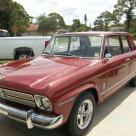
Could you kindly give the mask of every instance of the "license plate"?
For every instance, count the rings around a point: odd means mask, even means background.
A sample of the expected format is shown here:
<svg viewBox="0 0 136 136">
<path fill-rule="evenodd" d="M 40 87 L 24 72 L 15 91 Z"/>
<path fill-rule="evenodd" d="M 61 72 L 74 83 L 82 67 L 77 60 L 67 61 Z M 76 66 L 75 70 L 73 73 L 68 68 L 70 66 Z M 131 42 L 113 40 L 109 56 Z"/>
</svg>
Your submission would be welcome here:
<svg viewBox="0 0 136 136">
<path fill-rule="evenodd" d="M 0 114 L 7 115 L 8 115 L 8 112 L 7 112 L 0 110 Z"/>
</svg>

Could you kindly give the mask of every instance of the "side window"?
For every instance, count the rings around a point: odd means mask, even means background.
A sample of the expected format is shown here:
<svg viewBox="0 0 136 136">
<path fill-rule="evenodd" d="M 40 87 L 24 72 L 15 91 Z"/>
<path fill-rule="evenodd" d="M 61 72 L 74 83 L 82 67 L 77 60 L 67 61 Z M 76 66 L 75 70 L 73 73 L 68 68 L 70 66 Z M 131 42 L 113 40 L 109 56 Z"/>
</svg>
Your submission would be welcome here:
<svg viewBox="0 0 136 136">
<path fill-rule="evenodd" d="M 76 51 L 80 49 L 80 41 L 79 37 L 71 37 L 71 42 L 70 49 L 70 53 L 72 51 Z"/>
<path fill-rule="evenodd" d="M 54 44 L 53 50 L 54 54 L 56 52 L 61 52 L 62 53 L 63 52 L 67 52 L 68 50 L 69 38 L 67 37 L 56 37 Z"/>
<path fill-rule="evenodd" d="M 124 36 L 120 37 L 122 38 L 123 49 L 123 53 L 126 53 L 130 51 L 129 44 L 127 39 L 128 38 Z"/>
<path fill-rule="evenodd" d="M 119 55 L 122 54 L 122 48 L 120 42 L 119 36 L 109 36 L 107 39 L 107 47 L 105 49 L 105 53 L 109 53 L 113 56 Z"/>
<path fill-rule="evenodd" d="M 98 36 L 90 36 L 89 38 L 91 45 L 91 54 L 93 54 L 93 57 L 100 57 L 101 49 L 102 41 L 102 37 Z"/>
</svg>

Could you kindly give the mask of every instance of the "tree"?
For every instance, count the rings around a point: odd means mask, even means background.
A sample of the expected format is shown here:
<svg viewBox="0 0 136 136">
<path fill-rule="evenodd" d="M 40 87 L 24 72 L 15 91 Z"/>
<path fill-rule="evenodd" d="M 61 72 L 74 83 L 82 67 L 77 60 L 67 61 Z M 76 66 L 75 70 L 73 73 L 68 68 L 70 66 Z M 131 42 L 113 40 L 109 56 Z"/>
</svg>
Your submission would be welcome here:
<svg viewBox="0 0 136 136">
<path fill-rule="evenodd" d="M 113 19 L 115 26 L 119 27 L 120 25 L 121 15 L 118 11 L 118 10 L 115 9 L 113 12 Z"/>
<path fill-rule="evenodd" d="M 12 29 L 16 27 L 18 31 L 18 34 L 23 32 L 26 31 L 27 26 L 29 22 L 30 17 L 25 10 L 22 5 L 18 4 L 18 3 L 11 0 L 0 0 L 0 27 L 4 29 L 7 29 L 10 33 L 13 30 L 15 30 L 15 29 Z"/>
<path fill-rule="evenodd" d="M 79 32 L 82 32 L 89 31 L 91 28 L 87 26 L 84 25 L 86 24 L 81 24 L 79 28 L 78 29 Z"/>
<path fill-rule="evenodd" d="M 75 19 L 74 18 L 73 23 L 70 28 L 70 31 L 80 32 L 85 31 L 89 31 L 90 29 L 90 27 L 86 26 L 84 25 L 86 24 L 82 24 L 79 19 Z"/>
<path fill-rule="evenodd" d="M 23 6 L 19 4 L 16 2 L 12 2 L 11 7 L 12 7 L 11 10 L 12 10 L 11 15 L 11 21 L 10 19 L 11 27 L 11 31 L 13 27 L 14 27 L 18 28 L 15 30 L 19 30 L 16 32 L 19 34 L 26 31 L 28 24 L 31 18 L 27 13 L 23 7 Z"/>
<path fill-rule="evenodd" d="M 113 14 L 108 11 L 104 11 L 106 12 L 103 12 L 99 15 L 101 16 L 98 16 L 94 23 L 95 29 L 96 30 L 103 30 L 107 31 L 109 26 L 111 22 L 112 20 L 113 22 Z"/>
<path fill-rule="evenodd" d="M 96 20 L 94 22 L 94 30 L 98 30 L 96 31 L 100 30 L 98 31 L 102 30 L 100 31 L 104 30 L 104 23 L 101 16 L 98 16 Z"/>
<path fill-rule="evenodd" d="M 41 14 L 37 19 L 37 22 L 39 25 L 38 31 L 42 33 L 42 35 L 44 35 L 48 33 L 49 33 L 49 32 L 51 28 L 49 27 L 51 27 L 50 23 L 49 18 L 45 16 L 45 12 L 42 16 Z"/>
<path fill-rule="evenodd" d="M 3 0 L 5 1 L 1 0 L 0 1 L 0 11 L 4 11 L 8 9 L 9 9 L 10 5 L 11 7 L 12 0 Z"/>
<path fill-rule="evenodd" d="M 135 35 L 136 38 L 136 17 L 132 20 L 131 25 L 130 31 L 133 32 L 131 33 Z"/>
<path fill-rule="evenodd" d="M 65 24 L 64 20 L 62 16 L 56 13 L 51 13 L 47 16 L 44 14 L 38 17 L 37 20 L 38 25 L 39 23 L 39 27 L 38 31 L 41 32 L 42 32 L 43 35 L 46 35 L 50 33 L 53 33 L 60 29 L 64 29 L 65 28 Z"/>
<path fill-rule="evenodd" d="M 72 30 L 70 31 L 78 31 L 79 27 L 80 29 L 81 24 L 79 19 L 75 19 L 74 18 L 73 23 L 71 27 Z"/>
<path fill-rule="evenodd" d="M 134 17 L 134 11 L 136 8 L 136 0 L 118 0 L 117 4 L 114 6 L 116 11 L 117 11 L 118 15 L 118 16 L 122 17 L 121 16 L 125 15 L 126 19 L 125 22 L 126 26 L 126 30 L 130 31 L 128 30 L 130 30 L 131 23 Z"/>
<path fill-rule="evenodd" d="M 51 13 L 47 16 L 56 21 L 58 26 L 56 26 L 60 29 L 64 29 L 65 27 L 65 22 L 63 17 L 57 13 Z"/>
<path fill-rule="evenodd" d="M 9 32 L 10 30 L 10 20 L 11 8 L 11 4 L 12 0 L 3 0 L 5 1 L 1 0 L 0 1 L 0 28 L 7 29 Z"/>
</svg>

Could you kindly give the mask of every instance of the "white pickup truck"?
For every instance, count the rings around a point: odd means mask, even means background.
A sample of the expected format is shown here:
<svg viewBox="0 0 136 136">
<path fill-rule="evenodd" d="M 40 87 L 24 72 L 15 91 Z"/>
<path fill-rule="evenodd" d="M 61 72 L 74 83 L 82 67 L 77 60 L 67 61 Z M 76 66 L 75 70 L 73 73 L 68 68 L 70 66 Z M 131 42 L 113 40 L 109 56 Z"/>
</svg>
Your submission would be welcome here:
<svg viewBox="0 0 136 136">
<path fill-rule="evenodd" d="M 39 54 L 40 56 L 45 47 L 45 42 L 50 40 L 51 37 L 49 36 L 34 36 L 32 37 L 1 37 L 0 40 L 0 59 L 17 59 L 15 60 L 31 57 L 29 56 L 35 57 L 39 56 Z"/>
</svg>

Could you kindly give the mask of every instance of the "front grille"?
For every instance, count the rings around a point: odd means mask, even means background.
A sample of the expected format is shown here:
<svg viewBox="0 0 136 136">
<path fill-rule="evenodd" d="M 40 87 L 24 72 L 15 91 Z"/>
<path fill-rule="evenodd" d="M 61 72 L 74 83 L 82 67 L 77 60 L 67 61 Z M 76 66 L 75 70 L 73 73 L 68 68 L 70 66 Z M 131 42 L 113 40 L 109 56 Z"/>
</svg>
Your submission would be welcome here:
<svg viewBox="0 0 136 136">
<path fill-rule="evenodd" d="M 6 100 L 16 103 L 21 104 L 32 107 L 36 107 L 35 101 L 34 100 L 33 95 L 28 94 L 15 91 L 11 90 L 5 89 L 0 88 L 0 98 Z"/>
</svg>

